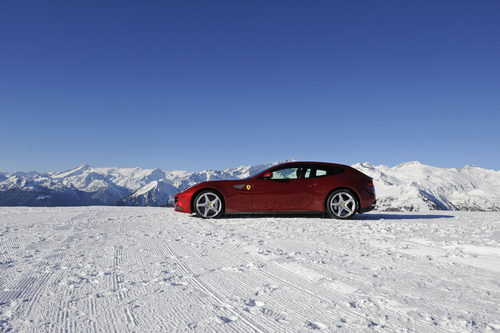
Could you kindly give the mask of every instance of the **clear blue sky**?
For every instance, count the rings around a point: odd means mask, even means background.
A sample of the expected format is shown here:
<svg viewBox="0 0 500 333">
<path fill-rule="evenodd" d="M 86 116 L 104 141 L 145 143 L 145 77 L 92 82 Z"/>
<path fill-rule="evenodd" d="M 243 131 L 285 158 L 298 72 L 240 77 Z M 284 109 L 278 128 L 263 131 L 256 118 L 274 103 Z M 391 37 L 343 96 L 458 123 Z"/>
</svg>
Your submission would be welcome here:
<svg viewBox="0 0 500 333">
<path fill-rule="evenodd" d="M 64 170 L 85 162 L 97 166 L 109 166 L 196 170 L 215 169 L 280 160 L 288 158 L 354 163 L 363 161 L 389 165 L 415 160 L 442 167 L 461 167 L 468 164 L 500 170 L 500 1 L 184 1 L 0 1 L 0 171 L 27 170 Z"/>
</svg>

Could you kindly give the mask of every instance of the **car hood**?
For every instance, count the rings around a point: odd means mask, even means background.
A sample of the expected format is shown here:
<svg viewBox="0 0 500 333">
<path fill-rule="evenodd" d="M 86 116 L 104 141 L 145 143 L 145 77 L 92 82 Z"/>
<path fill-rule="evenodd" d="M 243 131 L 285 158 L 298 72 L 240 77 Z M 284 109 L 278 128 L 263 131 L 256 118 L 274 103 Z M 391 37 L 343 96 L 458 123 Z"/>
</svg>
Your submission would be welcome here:
<svg viewBox="0 0 500 333">
<path fill-rule="evenodd" d="M 218 180 L 208 181 L 202 182 L 192 186 L 181 192 L 181 193 L 188 192 L 196 191 L 197 190 L 204 187 L 211 187 L 218 188 L 221 184 L 222 186 L 226 185 L 241 184 L 246 183 L 244 182 L 249 180 L 247 179 L 237 179 L 235 180 Z"/>
</svg>

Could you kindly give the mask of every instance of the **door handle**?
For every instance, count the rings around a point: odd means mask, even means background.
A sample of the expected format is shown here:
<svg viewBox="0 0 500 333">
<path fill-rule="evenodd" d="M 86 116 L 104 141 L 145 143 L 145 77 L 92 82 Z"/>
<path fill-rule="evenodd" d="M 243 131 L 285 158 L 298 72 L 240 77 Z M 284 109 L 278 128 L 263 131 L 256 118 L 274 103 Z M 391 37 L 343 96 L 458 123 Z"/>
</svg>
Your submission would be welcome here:
<svg viewBox="0 0 500 333">
<path fill-rule="evenodd" d="M 315 183 L 311 184 L 308 186 L 308 187 L 312 189 L 316 188 L 317 186 L 317 184 Z"/>
<path fill-rule="evenodd" d="M 236 184 L 238 185 L 233 185 L 232 187 L 238 190 L 243 190 L 250 191 L 252 189 L 252 185 Z"/>
</svg>

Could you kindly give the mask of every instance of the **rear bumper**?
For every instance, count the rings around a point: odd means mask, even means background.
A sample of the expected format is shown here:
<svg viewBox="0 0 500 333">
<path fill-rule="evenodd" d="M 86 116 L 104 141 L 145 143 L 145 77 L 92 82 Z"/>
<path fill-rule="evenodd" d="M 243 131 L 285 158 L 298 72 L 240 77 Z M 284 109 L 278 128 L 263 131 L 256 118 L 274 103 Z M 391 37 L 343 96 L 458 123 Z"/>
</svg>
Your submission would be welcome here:
<svg viewBox="0 0 500 333">
<path fill-rule="evenodd" d="M 376 200 L 374 200 L 371 206 L 363 208 L 360 208 L 359 211 L 361 213 L 365 213 L 370 211 L 374 209 L 375 209 L 376 205 Z"/>
</svg>

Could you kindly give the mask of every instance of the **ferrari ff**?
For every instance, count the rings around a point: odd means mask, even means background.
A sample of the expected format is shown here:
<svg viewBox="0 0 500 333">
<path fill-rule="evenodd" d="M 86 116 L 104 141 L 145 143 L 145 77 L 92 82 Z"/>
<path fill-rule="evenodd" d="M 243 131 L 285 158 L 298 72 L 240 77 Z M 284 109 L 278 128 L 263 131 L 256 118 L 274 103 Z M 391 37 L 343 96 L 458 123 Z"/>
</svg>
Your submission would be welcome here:
<svg viewBox="0 0 500 333">
<path fill-rule="evenodd" d="M 331 218 L 344 219 L 352 218 L 355 214 L 370 211 L 375 207 L 376 202 L 375 191 L 372 179 L 361 172 L 346 165 L 316 162 L 293 162 L 277 165 L 246 179 L 210 181 L 200 183 L 187 189 L 181 193 L 175 194 L 175 204 L 174 209 L 179 212 L 194 213 L 203 218 L 217 218 L 224 214 L 283 213 L 327 213 Z"/>
</svg>

